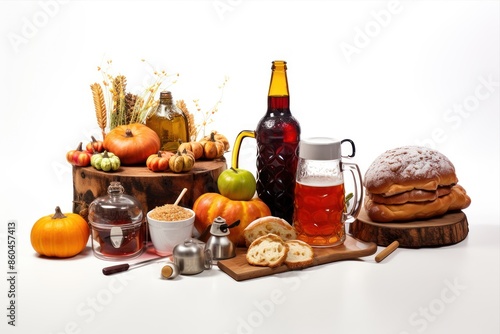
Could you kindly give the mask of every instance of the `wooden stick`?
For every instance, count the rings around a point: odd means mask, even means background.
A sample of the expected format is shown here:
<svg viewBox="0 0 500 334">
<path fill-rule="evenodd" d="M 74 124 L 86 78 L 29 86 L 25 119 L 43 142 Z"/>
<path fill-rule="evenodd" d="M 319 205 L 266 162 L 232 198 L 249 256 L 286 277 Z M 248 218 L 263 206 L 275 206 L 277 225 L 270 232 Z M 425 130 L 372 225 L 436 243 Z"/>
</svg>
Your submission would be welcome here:
<svg viewBox="0 0 500 334">
<path fill-rule="evenodd" d="M 396 249 L 398 248 L 399 244 L 398 240 L 394 241 L 384 249 L 377 254 L 375 258 L 375 260 L 377 263 L 382 261 L 384 259 Z"/>
<path fill-rule="evenodd" d="M 177 206 L 181 199 L 183 197 L 187 190 L 187 188 L 184 188 L 181 192 L 180 194 L 173 205 L 176 206 Z"/>
</svg>

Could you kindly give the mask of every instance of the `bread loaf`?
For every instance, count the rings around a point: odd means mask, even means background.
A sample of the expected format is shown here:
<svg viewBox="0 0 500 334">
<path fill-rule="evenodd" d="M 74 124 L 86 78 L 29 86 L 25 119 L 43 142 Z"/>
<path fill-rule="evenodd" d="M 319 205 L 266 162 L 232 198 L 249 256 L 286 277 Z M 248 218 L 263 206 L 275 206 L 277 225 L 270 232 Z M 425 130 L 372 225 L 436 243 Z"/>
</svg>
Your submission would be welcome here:
<svg viewBox="0 0 500 334">
<path fill-rule="evenodd" d="M 252 265 L 260 266 L 277 267 L 284 263 L 287 256 L 288 249 L 288 245 L 277 235 L 270 233 L 254 240 L 249 247 L 246 256 L 247 262 Z"/>
<path fill-rule="evenodd" d="M 387 151 L 380 155 L 369 167 L 366 172 L 364 180 L 364 185 L 367 191 L 373 194 L 382 194 L 385 196 L 389 196 L 401 193 L 415 189 L 434 191 L 440 186 L 452 186 L 458 182 L 454 166 L 448 158 L 437 151 L 426 147 L 410 146 L 406 146 Z"/>
<path fill-rule="evenodd" d="M 431 218 L 442 215 L 449 211 L 460 210 L 469 206 L 471 201 L 464 188 L 459 185 L 454 166 L 448 158 L 442 154 L 429 148 L 412 146 L 407 146 L 385 151 L 370 166 L 366 172 L 364 182 L 366 193 L 364 204 L 368 216 L 375 222 L 402 222 L 412 220 Z"/>
<path fill-rule="evenodd" d="M 469 206 L 471 201 L 464 188 L 459 185 L 455 185 L 449 195 L 439 197 L 433 201 L 421 202 L 410 202 L 403 204 L 398 204 L 394 205 L 377 203 L 372 201 L 369 197 L 365 197 L 365 209 L 368 215 L 373 221 L 380 222 L 405 221 L 430 218 L 442 215 L 449 211 L 460 210 Z"/>
<path fill-rule="evenodd" d="M 296 239 L 296 232 L 294 228 L 285 220 L 281 218 L 272 216 L 267 216 L 256 219 L 252 222 L 244 229 L 243 234 L 247 248 L 256 239 L 267 234 L 272 233 L 281 237 L 284 241 L 289 240 Z"/>
</svg>

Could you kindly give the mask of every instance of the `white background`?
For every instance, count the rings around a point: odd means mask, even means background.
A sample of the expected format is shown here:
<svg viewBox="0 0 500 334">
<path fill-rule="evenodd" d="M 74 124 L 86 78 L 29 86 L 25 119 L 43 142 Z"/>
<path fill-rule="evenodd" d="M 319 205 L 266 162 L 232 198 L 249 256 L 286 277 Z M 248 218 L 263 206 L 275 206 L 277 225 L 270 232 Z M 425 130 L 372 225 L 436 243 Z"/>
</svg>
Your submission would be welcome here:
<svg viewBox="0 0 500 334">
<path fill-rule="evenodd" d="M 99 136 L 89 85 L 103 79 L 97 69 L 111 59 L 113 73 L 127 75 L 130 90 L 137 89 L 151 77 L 151 67 L 180 75 L 171 89 L 176 99 L 184 99 L 192 112 L 195 98 L 206 111 L 220 98 L 219 86 L 227 75 L 228 79 L 221 105 L 208 129 L 217 129 L 233 141 L 240 130 L 253 129 L 265 112 L 272 59 L 287 60 L 292 113 L 302 125 L 302 137 L 321 135 L 355 140 L 357 153 L 353 160 L 364 171 L 381 152 L 402 145 L 422 144 L 438 149 L 454 162 L 459 180 L 473 200 L 466 212 L 472 230 L 467 241 L 453 247 L 418 251 L 404 250 L 386 266 L 386 272 L 344 262 L 300 274 L 311 279 L 303 282 L 299 295 L 287 295 L 289 303 L 275 303 L 276 309 L 251 331 L 257 333 L 288 331 L 335 332 L 335 322 L 325 328 L 331 313 L 297 319 L 298 309 L 319 311 L 311 306 L 333 304 L 344 320 L 335 319 L 342 332 L 409 333 L 478 330 L 497 334 L 499 329 L 499 102 L 499 1 L 255 1 L 245 0 L 169 1 L 41 1 L 0 1 L 0 55 L 1 77 L 0 142 L 2 146 L 0 209 L 2 250 L 4 254 L 8 219 L 16 219 L 19 272 L 18 291 L 18 332 L 60 333 L 71 322 L 67 332 L 95 333 L 109 329 L 154 330 L 167 330 L 169 321 L 175 332 L 189 325 L 187 332 L 236 332 L 237 319 L 248 319 L 258 297 L 251 294 L 253 285 L 268 299 L 274 287 L 288 288 L 276 277 L 245 285 L 233 283 L 219 272 L 204 273 L 206 280 L 190 278 L 179 281 L 172 300 L 183 306 L 173 307 L 165 296 L 165 312 L 150 293 L 137 278 L 153 279 L 152 270 L 134 271 L 133 282 L 92 319 L 75 311 L 81 302 L 111 287 L 98 272 L 103 263 L 88 254 L 66 261 L 49 261 L 37 258 L 28 240 L 32 224 L 40 217 L 51 213 L 57 204 L 65 211 L 72 210 L 72 172 L 64 154 L 82 141 L 86 143 L 91 134 Z M 460 269 L 462 258 L 466 264 L 458 281 L 470 279 L 468 295 L 425 325 L 411 325 L 408 318 L 421 307 L 431 303 L 455 276 L 442 271 L 447 265 Z M 423 284 L 422 289 L 431 289 L 429 295 L 414 291 L 418 286 L 397 285 L 400 270 L 407 273 L 402 279 L 436 275 L 436 280 Z M 339 290 L 330 300 L 308 299 L 309 282 L 318 289 L 330 273 L 325 290 Z M 254 170 L 254 146 L 248 142 L 243 148 L 240 167 Z M 6 305 L 7 284 L 2 278 L 0 305 Z M 368 287 L 366 281 L 388 282 L 383 288 Z M 155 281 L 152 286 L 158 290 L 167 289 L 168 283 Z M 8 325 L 3 310 L 1 327 L 16 332 Z M 224 311 L 231 315 L 227 327 L 222 325 Z M 202 324 L 188 321 L 203 313 Z M 400 298 L 397 306 L 383 296 Z M 405 296 L 423 296 L 416 303 Z M 6 268 L 6 256 L 1 255 L 2 268 Z M 479 316 L 477 326 L 467 325 Z M 352 291 L 360 286 L 368 291 Z M 482 287 L 478 293 L 472 286 Z"/>
</svg>

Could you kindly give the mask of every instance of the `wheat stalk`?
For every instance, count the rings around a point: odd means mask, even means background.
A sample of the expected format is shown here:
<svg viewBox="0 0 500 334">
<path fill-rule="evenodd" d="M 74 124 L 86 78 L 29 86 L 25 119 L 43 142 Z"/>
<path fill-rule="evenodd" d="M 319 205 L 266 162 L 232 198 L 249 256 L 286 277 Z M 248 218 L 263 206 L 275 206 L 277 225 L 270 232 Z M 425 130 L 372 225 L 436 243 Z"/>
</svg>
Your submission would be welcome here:
<svg viewBox="0 0 500 334">
<path fill-rule="evenodd" d="M 188 122 L 188 132 L 189 130 L 188 137 L 189 139 L 194 141 L 197 137 L 197 131 L 195 122 L 194 115 L 190 113 L 184 101 L 185 100 L 178 100 L 177 102 L 176 100 L 176 105 L 182 112 L 185 116 Z"/>
<path fill-rule="evenodd" d="M 103 92 L 102 88 L 99 83 L 95 83 L 90 86 L 92 91 L 97 121 L 98 125 L 102 132 L 103 140 L 105 136 L 105 130 L 107 123 L 107 113 L 105 101 Z"/>
<path fill-rule="evenodd" d="M 126 124 L 125 105 L 126 76 L 121 75 L 114 77 L 113 84 L 113 89 L 114 111 L 116 119 L 116 125 L 122 125 Z"/>
</svg>

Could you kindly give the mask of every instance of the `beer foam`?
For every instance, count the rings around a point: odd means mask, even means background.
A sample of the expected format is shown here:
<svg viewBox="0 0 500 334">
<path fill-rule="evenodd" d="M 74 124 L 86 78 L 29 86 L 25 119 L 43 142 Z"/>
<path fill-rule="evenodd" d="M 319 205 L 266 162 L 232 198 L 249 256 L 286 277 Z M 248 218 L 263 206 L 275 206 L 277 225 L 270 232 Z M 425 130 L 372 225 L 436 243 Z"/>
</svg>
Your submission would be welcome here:
<svg viewBox="0 0 500 334">
<path fill-rule="evenodd" d="M 340 185 L 344 183 L 342 179 L 325 176 L 309 176 L 303 178 L 299 181 L 296 182 L 306 186 L 317 187 L 327 187 Z"/>
</svg>

